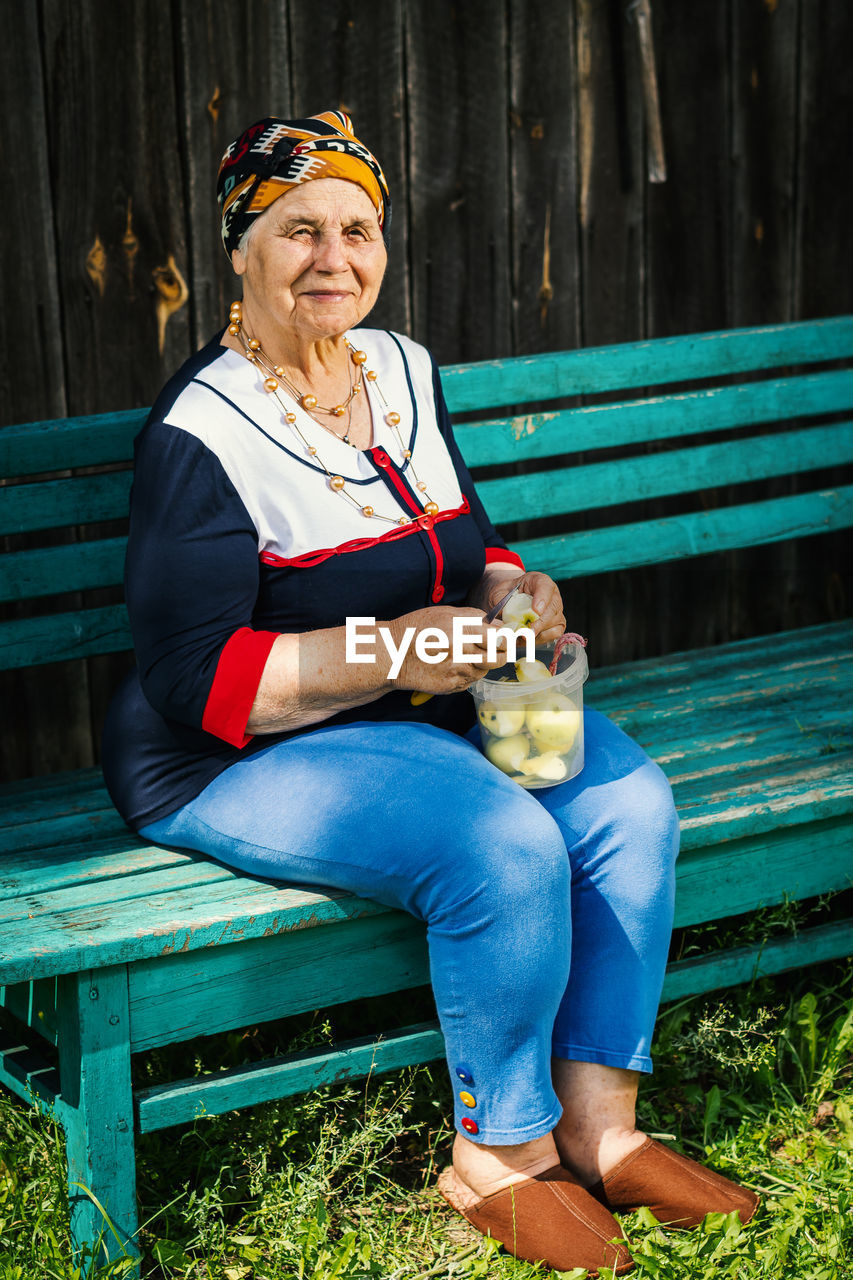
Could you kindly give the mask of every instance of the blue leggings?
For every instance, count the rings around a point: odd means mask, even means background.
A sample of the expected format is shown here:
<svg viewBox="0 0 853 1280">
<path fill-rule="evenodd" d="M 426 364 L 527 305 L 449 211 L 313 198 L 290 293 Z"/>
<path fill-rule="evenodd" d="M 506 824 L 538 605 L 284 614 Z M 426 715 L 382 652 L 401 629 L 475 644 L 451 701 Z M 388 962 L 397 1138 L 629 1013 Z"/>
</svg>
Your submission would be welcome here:
<svg viewBox="0 0 853 1280">
<path fill-rule="evenodd" d="M 475 742 L 424 724 L 365 721 L 313 730 L 271 746 L 229 767 L 189 804 L 141 831 L 151 841 L 199 850 L 248 873 L 302 883 L 340 887 L 409 912 L 427 925 L 431 975 L 454 1093 L 457 1128 L 479 1143 L 517 1144 L 550 1132 L 562 1112 L 551 1081 L 550 1055 L 650 1072 L 650 1043 L 663 979 L 672 921 L 678 825 L 668 781 L 640 747 L 600 713 L 585 710 L 585 768 L 575 779 L 528 793 L 484 758 Z"/>
</svg>

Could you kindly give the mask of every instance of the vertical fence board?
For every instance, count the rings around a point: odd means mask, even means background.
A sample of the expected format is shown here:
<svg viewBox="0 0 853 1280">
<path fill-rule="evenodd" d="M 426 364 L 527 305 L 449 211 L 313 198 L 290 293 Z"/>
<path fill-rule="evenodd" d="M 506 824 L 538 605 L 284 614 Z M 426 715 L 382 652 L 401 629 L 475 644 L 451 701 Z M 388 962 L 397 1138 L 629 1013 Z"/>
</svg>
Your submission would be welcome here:
<svg viewBox="0 0 853 1280">
<path fill-rule="evenodd" d="M 441 363 L 511 353 L 510 248 L 511 244 L 508 184 L 506 24 L 502 7 L 480 0 L 461 5 L 444 0 L 425 5 L 410 5 L 406 13 L 407 65 L 409 92 L 411 270 L 413 305 L 413 336 L 429 345 Z"/>
<path fill-rule="evenodd" d="M 293 109 L 296 116 L 315 114 L 328 109 L 343 109 L 351 116 L 357 136 L 375 153 L 386 174 L 392 203 L 389 263 L 380 298 L 366 324 L 406 332 L 411 330 L 408 265 L 408 181 L 405 150 L 405 99 L 402 0 L 376 0 L 368 6 L 351 0 L 331 0 L 323 6 L 322 24 L 318 30 L 317 5 L 290 4 L 290 26 L 293 43 Z"/>
<path fill-rule="evenodd" d="M 644 336 L 643 249 L 645 186 L 642 99 L 632 25 L 618 0 L 578 0 L 578 43 L 583 63 L 578 70 L 579 115 L 588 114 L 578 133 L 578 214 L 580 231 L 582 307 L 581 327 L 583 345 L 603 345 Z"/>
<path fill-rule="evenodd" d="M 799 125 L 797 187 L 797 239 L 793 272 L 798 316 L 805 318 L 853 310 L 853 274 L 850 267 L 851 227 L 853 223 L 853 87 L 853 9 L 848 0 L 801 0 Z M 853 559 L 850 536 L 838 535 L 823 539 L 812 555 L 798 548 L 798 561 L 811 571 L 801 574 L 790 607 L 791 613 L 806 619 L 847 616 L 853 601 Z"/>
<path fill-rule="evenodd" d="M 781 0 L 771 7 L 762 0 L 750 0 L 732 6 L 732 238 L 729 324 L 740 326 L 787 321 L 793 316 L 793 284 L 791 272 L 794 225 L 794 177 L 796 154 L 796 88 L 799 0 Z"/>
<path fill-rule="evenodd" d="M 0 41 L 0 79 L 7 106 L 0 117 L 0 151 L 8 178 L 4 196 L 5 232 L 0 243 L 0 276 L 4 285 L 5 302 L 0 317 L 0 422 L 7 423 L 60 416 L 66 411 L 62 333 L 62 313 L 56 267 L 56 239 L 47 140 L 47 127 L 37 7 L 3 1 L 0 11 L 4 32 L 14 32 L 16 38 Z M 91 756 L 84 663 L 77 663 L 72 681 L 53 671 L 20 673 L 4 672 L 0 678 L 0 703 L 3 709 L 3 732 L 0 738 L 0 777 L 59 769 L 68 749 L 56 733 L 56 721 L 69 726 L 75 752 Z M 12 616 L 20 610 L 13 606 L 3 611 Z M 0 546 L 10 547 L 13 540 L 0 540 Z"/>
<path fill-rule="evenodd" d="M 799 155 L 798 159 L 798 210 L 797 289 L 798 315 L 803 318 L 853 310 L 853 273 L 850 269 L 850 230 L 853 225 L 853 78 L 853 9 L 848 0 L 804 0 L 802 14 Z"/>
<path fill-rule="evenodd" d="M 189 227 L 189 257 L 192 285 L 190 303 L 193 346 L 201 346 L 225 321 L 229 302 L 240 293 L 221 242 L 219 212 L 215 196 L 216 176 L 224 149 L 249 124 L 266 116 L 290 116 L 289 47 L 286 5 L 270 0 L 245 4 L 243 0 L 179 0 L 180 95 L 180 136 L 175 140 L 185 147 L 187 216 Z"/>
<path fill-rule="evenodd" d="M 163 293 L 178 287 L 169 273 L 170 256 L 185 281 L 188 274 L 182 180 L 179 158 L 173 46 L 166 8 L 134 0 L 118 6 L 106 0 L 47 0 L 44 10 L 49 135 L 59 242 L 59 270 L 64 309 L 69 412 L 75 413 L 141 406 L 189 352 L 188 307 L 184 305 L 167 320 L 160 354 L 157 305 Z"/>
<path fill-rule="evenodd" d="M 510 150 L 513 280 L 513 350 L 517 355 L 579 346 L 580 280 L 576 230 L 575 107 L 571 81 L 575 57 L 572 5 L 555 6 L 547 0 L 513 1 L 510 8 Z"/>
<path fill-rule="evenodd" d="M 728 215 L 728 87 L 729 63 L 725 5 L 715 0 L 697 0 L 687 6 L 679 0 L 653 0 L 654 32 L 668 177 L 666 182 L 647 184 L 648 336 L 666 336 L 725 327 L 727 319 L 725 262 Z"/>
<path fill-rule="evenodd" d="M 4 0 L 0 7 L 3 31 L 16 31 L 16 40 L 0 40 L 0 82 L 7 109 L 0 113 L 0 152 L 7 175 L 3 212 L 5 231 L 0 241 L 0 277 L 4 283 L 5 304 L 0 312 L 0 423 L 8 423 L 60 416 L 65 412 L 61 311 L 56 268 L 56 245 L 46 128 L 44 93 L 36 7 Z"/>
<path fill-rule="evenodd" d="M 185 206 L 170 7 L 132 0 L 118 7 L 107 0 L 45 0 L 43 18 L 49 144 L 57 221 L 69 413 L 94 412 L 146 405 L 190 350 Z M 90 711 L 86 728 L 96 741 L 112 689 L 129 664 L 126 656 L 100 658 L 88 664 Z M 98 605 L 113 596 L 87 592 L 86 603 Z M 88 762 L 70 747 L 66 765 Z M 66 680 L 75 681 L 74 669 L 66 669 Z"/>
</svg>

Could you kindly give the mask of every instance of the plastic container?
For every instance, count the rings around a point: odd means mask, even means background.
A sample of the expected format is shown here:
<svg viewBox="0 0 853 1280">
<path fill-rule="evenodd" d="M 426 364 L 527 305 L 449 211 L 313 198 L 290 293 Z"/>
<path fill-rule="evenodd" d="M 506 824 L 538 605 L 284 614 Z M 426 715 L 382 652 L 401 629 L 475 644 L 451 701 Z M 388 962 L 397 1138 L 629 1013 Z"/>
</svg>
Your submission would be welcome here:
<svg viewBox="0 0 853 1280">
<path fill-rule="evenodd" d="M 582 770 L 584 762 L 583 724 L 583 685 L 588 676 L 587 656 L 582 645 L 573 642 L 561 653 L 556 674 L 539 680 L 519 682 L 513 663 L 494 670 L 470 687 L 476 706 L 484 753 L 491 762 L 527 789 L 539 789 L 574 777 Z M 553 657 L 554 644 L 536 647 L 536 658 L 547 667 Z"/>
</svg>

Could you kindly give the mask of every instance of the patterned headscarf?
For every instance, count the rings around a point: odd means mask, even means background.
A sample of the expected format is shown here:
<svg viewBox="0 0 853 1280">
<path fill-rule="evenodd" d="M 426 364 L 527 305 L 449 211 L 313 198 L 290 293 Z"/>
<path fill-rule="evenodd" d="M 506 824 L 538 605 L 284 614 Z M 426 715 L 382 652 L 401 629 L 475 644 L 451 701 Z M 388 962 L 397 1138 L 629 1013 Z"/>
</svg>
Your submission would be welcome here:
<svg viewBox="0 0 853 1280">
<path fill-rule="evenodd" d="M 386 236 L 390 220 L 390 197 L 385 177 L 376 157 L 355 137 L 351 119 L 343 112 L 329 111 L 308 119 L 287 120 L 267 118 L 250 126 L 227 148 L 220 165 L 217 182 L 217 196 L 221 211 L 223 244 L 229 257 L 252 222 L 274 201 L 294 186 L 311 179 L 336 178 L 354 182 L 364 189 L 376 209 L 380 227 Z"/>
</svg>

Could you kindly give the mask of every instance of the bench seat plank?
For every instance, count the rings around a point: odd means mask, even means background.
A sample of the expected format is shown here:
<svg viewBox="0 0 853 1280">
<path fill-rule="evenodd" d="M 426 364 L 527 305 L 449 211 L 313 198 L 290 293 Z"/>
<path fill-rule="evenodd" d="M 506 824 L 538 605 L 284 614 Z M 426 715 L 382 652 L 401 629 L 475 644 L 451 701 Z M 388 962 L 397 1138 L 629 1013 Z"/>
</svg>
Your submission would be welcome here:
<svg viewBox="0 0 853 1280">
<path fill-rule="evenodd" d="M 171 850 L 159 846 L 136 844 L 128 849 L 128 832 L 120 840 L 117 836 L 103 849 L 93 849 L 81 844 L 71 849 L 61 848 L 54 853 L 42 852 L 14 856 L 12 867 L 7 864 L 7 858 L 0 859 L 0 913 L 8 912 L 12 899 L 29 895 L 54 893 L 122 874 L 122 860 L 126 875 L 169 870 L 197 860 L 202 856 L 187 851 Z"/>
</svg>

